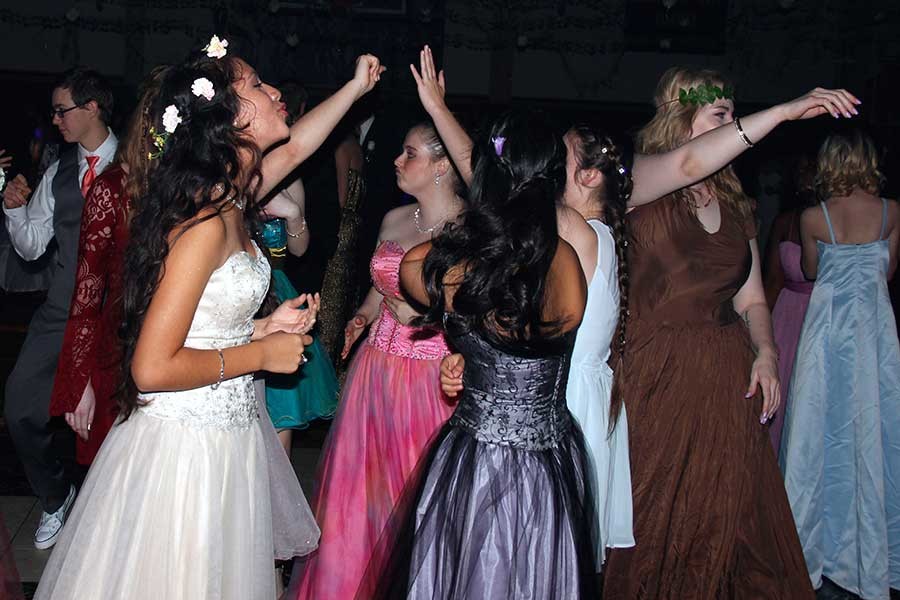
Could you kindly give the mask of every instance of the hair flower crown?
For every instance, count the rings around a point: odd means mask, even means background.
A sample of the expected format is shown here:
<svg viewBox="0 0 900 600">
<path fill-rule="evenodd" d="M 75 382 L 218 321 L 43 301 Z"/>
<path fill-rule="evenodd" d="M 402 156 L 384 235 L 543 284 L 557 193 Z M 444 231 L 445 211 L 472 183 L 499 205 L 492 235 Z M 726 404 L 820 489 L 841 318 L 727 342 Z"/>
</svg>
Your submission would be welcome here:
<svg viewBox="0 0 900 600">
<path fill-rule="evenodd" d="M 215 94 L 214 84 L 208 79 L 204 77 L 201 77 L 194 80 L 192 84 L 191 91 L 195 96 L 204 98 L 208 101 L 212 100 Z"/>
<path fill-rule="evenodd" d="M 682 105 L 702 106 L 706 104 L 712 104 L 721 99 L 734 99 L 734 89 L 730 86 L 721 87 L 704 83 L 696 87 L 692 87 L 688 89 L 680 88 L 678 100 Z"/>
<path fill-rule="evenodd" d="M 149 129 L 149 135 L 152 143 L 156 150 L 155 152 L 148 152 L 148 159 L 153 160 L 158 159 L 163 154 L 167 140 L 168 140 L 169 134 L 164 132 L 161 133 L 156 130 L 156 128 L 151 126 Z"/>
<path fill-rule="evenodd" d="M 152 125 L 148 131 L 151 141 L 157 151 L 148 153 L 148 159 L 153 160 L 159 158 L 164 153 L 168 139 L 182 121 L 183 120 L 176 106 L 173 104 L 166 106 L 162 119 L 164 131 L 159 131 Z"/>
<path fill-rule="evenodd" d="M 501 136 L 491 137 L 491 141 L 494 147 L 495 152 L 498 157 L 502 155 L 503 149 L 506 139 L 506 137 Z"/>
<path fill-rule="evenodd" d="M 213 35 L 210 40 L 210 41 L 202 50 L 206 52 L 208 57 L 211 58 L 220 59 L 227 55 L 227 50 L 228 42 L 225 38 L 220 40 L 217 35 Z"/>
</svg>

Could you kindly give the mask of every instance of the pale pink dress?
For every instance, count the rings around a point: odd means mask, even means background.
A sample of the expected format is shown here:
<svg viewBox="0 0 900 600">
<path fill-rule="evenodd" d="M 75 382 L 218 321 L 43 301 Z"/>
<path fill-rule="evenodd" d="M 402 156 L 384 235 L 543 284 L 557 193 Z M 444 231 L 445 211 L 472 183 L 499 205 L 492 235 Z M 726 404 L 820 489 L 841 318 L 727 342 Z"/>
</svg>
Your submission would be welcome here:
<svg viewBox="0 0 900 600">
<path fill-rule="evenodd" d="M 379 315 L 352 362 L 330 434 L 323 449 L 313 507 L 322 532 L 318 551 L 299 566 L 296 572 L 300 577 L 297 599 L 353 599 L 374 547 L 408 478 L 431 437 L 451 415 L 454 407 L 440 390 L 439 363 L 449 352 L 443 335 L 399 324 L 382 303 Z M 399 266 L 405 252 L 397 242 L 385 241 L 378 246 L 371 261 L 371 274 L 375 287 L 385 296 L 399 296 Z"/>
<path fill-rule="evenodd" d="M 804 278 L 801 267 L 801 245 L 791 241 L 782 241 L 779 245 L 780 260 L 784 274 L 784 285 L 778 296 L 772 315 L 774 338 L 779 354 L 779 376 L 781 384 L 782 402 L 770 425 L 769 431 L 772 444 L 777 455 L 779 451 L 785 413 L 790 399 L 788 393 L 800 334 L 814 284 Z"/>
</svg>

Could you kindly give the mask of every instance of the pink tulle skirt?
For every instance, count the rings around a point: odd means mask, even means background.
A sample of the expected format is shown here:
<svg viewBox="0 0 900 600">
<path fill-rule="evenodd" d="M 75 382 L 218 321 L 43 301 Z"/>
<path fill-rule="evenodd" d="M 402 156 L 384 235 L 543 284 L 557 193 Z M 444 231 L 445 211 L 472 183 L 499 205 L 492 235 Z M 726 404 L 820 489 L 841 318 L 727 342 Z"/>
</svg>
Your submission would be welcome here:
<svg viewBox="0 0 900 600">
<path fill-rule="evenodd" d="M 313 506 L 322 534 L 318 550 L 298 565 L 299 586 L 296 597 L 300 599 L 348 599 L 354 597 L 374 548 L 409 477 L 431 438 L 449 417 L 454 407 L 440 390 L 439 373 L 440 359 L 426 360 L 401 357 L 381 351 L 368 343 L 363 343 L 351 366 L 342 397 L 319 465 L 318 482 Z"/>
</svg>

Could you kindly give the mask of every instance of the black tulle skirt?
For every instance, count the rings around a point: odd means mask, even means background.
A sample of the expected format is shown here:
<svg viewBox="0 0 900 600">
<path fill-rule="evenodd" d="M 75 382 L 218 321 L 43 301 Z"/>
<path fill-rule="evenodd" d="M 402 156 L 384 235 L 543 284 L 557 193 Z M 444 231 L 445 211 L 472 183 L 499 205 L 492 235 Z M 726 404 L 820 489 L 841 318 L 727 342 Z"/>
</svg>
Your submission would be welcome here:
<svg viewBox="0 0 900 600">
<path fill-rule="evenodd" d="M 581 432 L 575 424 L 554 448 L 531 450 L 481 441 L 464 428 L 447 423 L 433 441 L 430 451 L 423 457 L 376 550 L 356 599 L 380 598 L 568 600 L 599 597 L 591 529 L 594 505 L 588 483 L 588 460 Z"/>
</svg>

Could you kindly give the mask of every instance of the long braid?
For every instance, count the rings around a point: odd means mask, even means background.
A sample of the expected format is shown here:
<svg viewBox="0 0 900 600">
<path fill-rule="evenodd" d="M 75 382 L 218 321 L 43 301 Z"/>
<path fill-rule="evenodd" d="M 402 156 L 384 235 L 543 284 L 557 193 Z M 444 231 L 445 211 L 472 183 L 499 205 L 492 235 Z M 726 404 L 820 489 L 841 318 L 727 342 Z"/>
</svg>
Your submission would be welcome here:
<svg viewBox="0 0 900 600">
<path fill-rule="evenodd" d="M 602 205 L 604 221 L 610 229 L 614 240 L 618 266 L 617 273 L 620 300 L 618 324 L 614 350 L 618 355 L 619 362 L 624 364 L 629 294 L 628 242 L 629 234 L 626 217 L 627 203 L 632 192 L 633 184 L 627 154 L 609 136 L 598 133 L 596 129 L 587 125 L 577 125 L 570 130 L 577 138 L 577 160 L 579 169 L 595 168 L 603 174 L 605 186 Z M 614 393 L 611 401 L 610 412 L 610 433 L 615 426 L 623 403 L 621 393 Z"/>
</svg>

